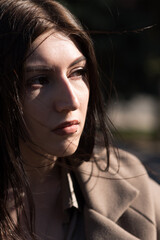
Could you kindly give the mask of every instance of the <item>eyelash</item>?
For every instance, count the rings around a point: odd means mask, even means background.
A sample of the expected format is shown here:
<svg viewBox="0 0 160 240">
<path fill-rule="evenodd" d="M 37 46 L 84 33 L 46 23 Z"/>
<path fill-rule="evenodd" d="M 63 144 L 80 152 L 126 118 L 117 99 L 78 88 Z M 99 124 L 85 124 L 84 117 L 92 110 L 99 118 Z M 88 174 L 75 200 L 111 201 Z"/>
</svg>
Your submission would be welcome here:
<svg viewBox="0 0 160 240">
<path fill-rule="evenodd" d="M 83 81 L 87 76 L 87 68 L 85 67 L 83 68 L 81 68 L 74 71 L 70 73 L 70 78 L 73 79 L 78 77 L 78 78 L 82 77 Z M 72 76 L 75 75 L 77 76 Z"/>
<path fill-rule="evenodd" d="M 35 77 L 34 77 L 28 80 L 26 85 L 28 86 L 26 87 L 31 87 L 33 85 L 45 85 L 49 83 L 49 81 L 48 76 L 44 75 L 40 75 Z"/>
<path fill-rule="evenodd" d="M 26 86 L 29 88 L 33 86 L 34 85 L 38 85 L 36 86 L 40 85 L 43 86 L 48 84 L 50 83 L 49 76 L 45 75 L 41 75 L 33 77 L 29 79 L 28 80 Z M 87 68 L 85 67 L 83 68 L 81 68 L 73 70 L 69 75 L 68 78 L 75 80 L 77 79 L 81 79 L 85 80 L 87 77 Z"/>
</svg>

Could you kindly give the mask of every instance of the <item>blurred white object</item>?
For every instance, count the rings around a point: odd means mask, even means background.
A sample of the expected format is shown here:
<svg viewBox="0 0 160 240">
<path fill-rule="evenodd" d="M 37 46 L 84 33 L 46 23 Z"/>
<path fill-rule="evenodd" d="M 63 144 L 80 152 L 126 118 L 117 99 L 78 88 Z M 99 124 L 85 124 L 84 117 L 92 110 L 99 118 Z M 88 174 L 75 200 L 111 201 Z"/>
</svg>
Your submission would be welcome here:
<svg viewBox="0 0 160 240">
<path fill-rule="evenodd" d="M 159 104 L 157 100 L 152 97 L 148 95 L 137 95 L 129 101 L 125 100 L 120 100 L 117 102 L 113 101 L 110 105 L 108 111 L 107 111 L 110 118 L 113 122 L 116 127 L 117 128 L 123 130 L 130 129 L 128 130 L 142 131 L 149 132 L 154 130 L 157 128 L 159 120 L 159 110 L 158 112 Z"/>
</svg>

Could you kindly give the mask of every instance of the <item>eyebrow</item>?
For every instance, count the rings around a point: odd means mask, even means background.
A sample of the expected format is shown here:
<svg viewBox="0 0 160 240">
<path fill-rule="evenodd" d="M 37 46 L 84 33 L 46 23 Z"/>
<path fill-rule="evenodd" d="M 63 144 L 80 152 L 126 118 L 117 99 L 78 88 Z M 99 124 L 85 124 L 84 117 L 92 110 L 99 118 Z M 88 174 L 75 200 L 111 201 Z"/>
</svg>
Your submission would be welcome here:
<svg viewBox="0 0 160 240">
<path fill-rule="evenodd" d="M 25 70 L 25 72 L 31 72 L 42 71 L 46 72 L 51 71 L 53 71 L 53 68 L 51 68 L 45 65 L 32 65 L 34 66 L 30 65 L 32 66 L 27 66 Z"/>
<path fill-rule="evenodd" d="M 42 72 L 54 71 L 54 67 L 49 67 L 45 65 L 28 65 L 30 66 L 26 66 L 25 72 L 29 72 L 44 71 Z M 82 56 L 72 62 L 69 66 L 68 68 L 70 68 L 75 65 L 83 61 L 86 61 L 86 57 L 84 56 Z"/>
<path fill-rule="evenodd" d="M 77 64 L 82 61 L 86 61 L 86 57 L 84 56 L 82 56 L 80 57 L 74 61 L 69 65 L 69 68 Z"/>
</svg>

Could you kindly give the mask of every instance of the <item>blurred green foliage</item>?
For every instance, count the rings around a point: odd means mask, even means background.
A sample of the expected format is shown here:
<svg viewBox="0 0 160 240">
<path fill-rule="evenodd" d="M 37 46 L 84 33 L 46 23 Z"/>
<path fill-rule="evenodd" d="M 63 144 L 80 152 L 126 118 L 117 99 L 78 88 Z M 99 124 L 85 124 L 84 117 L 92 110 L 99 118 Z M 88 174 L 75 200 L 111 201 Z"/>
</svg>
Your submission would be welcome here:
<svg viewBox="0 0 160 240">
<path fill-rule="evenodd" d="M 60 2 L 70 9 L 72 13 L 76 15 L 80 20 L 82 24 L 90 33 L 94 43 L 97 57 L 101 71 L 101 75 L 107 90 L 109 87 L 109 80 L 111 79 L 116 87 L 119 97 L 126 98 L 132 97 L 136 93 L 147 93 L 155 96 L 159 96 L 160 90 L 160 17 L 159 19 L 160 4 L 160 0 L 78 0 L 61 0 Z M 93 31 L 99 31 L 99 34 L 93 34 Z M 154 26 L 146 30 L 145 28 L 150 26 Z"/>
</svg>

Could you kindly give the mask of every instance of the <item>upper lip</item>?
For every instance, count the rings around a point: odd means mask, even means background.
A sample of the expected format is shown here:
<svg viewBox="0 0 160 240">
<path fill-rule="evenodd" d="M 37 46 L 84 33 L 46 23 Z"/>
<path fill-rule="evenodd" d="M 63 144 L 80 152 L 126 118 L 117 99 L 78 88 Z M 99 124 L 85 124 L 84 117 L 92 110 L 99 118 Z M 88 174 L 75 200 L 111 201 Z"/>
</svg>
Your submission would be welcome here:
<svg viewBox="0 0 160 240">
<path fill-rule="evenodd" d="M 77 120 L 73 120 L 71 121 L 67 121 L 60 124 L 56 127 L 53 129 L 53 131 L 59 129 L 73 125 L 78 125 L 79 123 L 79 121 Z"/>
</svg>

